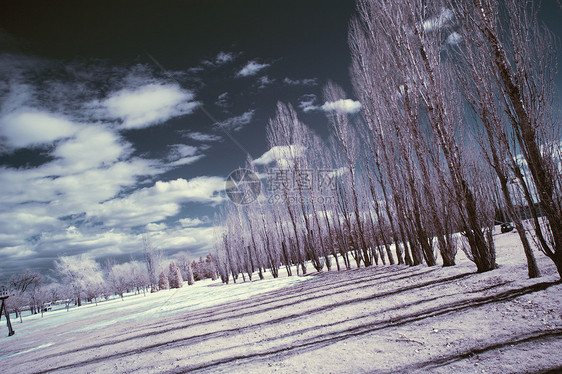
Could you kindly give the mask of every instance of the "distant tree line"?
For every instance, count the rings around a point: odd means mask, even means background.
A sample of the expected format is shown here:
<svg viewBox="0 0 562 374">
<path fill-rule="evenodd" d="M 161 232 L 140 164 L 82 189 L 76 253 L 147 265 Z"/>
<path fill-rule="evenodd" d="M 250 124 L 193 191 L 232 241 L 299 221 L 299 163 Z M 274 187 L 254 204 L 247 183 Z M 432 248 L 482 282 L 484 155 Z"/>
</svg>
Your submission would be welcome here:
<svg viewBox="0 0 562 374">
<path fill-rule="evenodd" d="M 26 270 L 10 277 L 7 284 L 10 294 L 7 300 L 8 311 L 15 314 L 22 322 L 22 312 L 28 311 L 32 314 L 42 314 L 56 304 L 65 304 L 67 311 L 74 305 L 81 306 L 85 301 L 97 304 L 100 299 L 106 300 L 114 296 L 124 299 L 125 294 L 132 293 L 138 294 L 168 289 L 180 288 L 186 283 L 191 286 L 197 280 L 218 278 L 214 257 L 210 254 L 196 261 L 186 252 L 181 252 L 175 255 L 173 260 L 164 259 L 162 253 L 151 244 L 149 237 L 145 234 L 143 243 L 144 247 L 145 263 L 134 260 L 119 264 L 109 260 L 102 265 L 85 255 L 73 256 L 62 256 L 55 260 L 53 277 L 46 277 L 34 271 Z"/>
</svg>

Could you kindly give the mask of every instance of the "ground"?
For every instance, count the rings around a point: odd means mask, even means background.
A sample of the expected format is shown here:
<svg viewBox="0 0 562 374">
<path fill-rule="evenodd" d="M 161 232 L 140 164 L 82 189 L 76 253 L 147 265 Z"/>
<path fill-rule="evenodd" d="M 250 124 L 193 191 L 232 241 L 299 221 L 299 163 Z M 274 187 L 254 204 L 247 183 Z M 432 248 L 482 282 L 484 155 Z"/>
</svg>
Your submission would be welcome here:
<svg viewBox="0 0 562 374">
<path fill-rule="evenodd" d="M 376 266 L 339 272 L 335 271 L 227 285 L 208 281 L 177 290 L 165 291 L 144 297 L 140 295 L 74 309 L 69 312 L 55 311 L 14 322 L 15 336 L 0 336 L 0 371 L 4 373 L 195 373 L 410 373 L 423 372 L 446 373 L 527 373 L 562 372 L 562 286 L 553 264 L 542 253 L 536 253 L 543 276 L 537 279 L 527 279 L 525 260 L 516 232 L 495 235 L 499 268 L 483 274 L 475 273 L 476 267 L 459 251 L 456 267 L 434 267 Z"/>
</svg>

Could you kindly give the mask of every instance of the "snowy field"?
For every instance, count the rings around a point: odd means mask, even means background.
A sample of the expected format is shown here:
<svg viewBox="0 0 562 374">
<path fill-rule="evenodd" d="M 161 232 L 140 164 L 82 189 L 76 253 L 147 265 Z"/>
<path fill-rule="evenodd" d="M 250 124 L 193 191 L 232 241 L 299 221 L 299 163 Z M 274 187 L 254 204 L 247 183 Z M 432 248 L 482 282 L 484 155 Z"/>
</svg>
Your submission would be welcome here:
<svg viewBox="0 0 562 374">
<path fill-rule="evenodd" d="M 24 318 L 23 324 L 13 319 L 16 335 L 8 338 L 4 318 L 0 323 L 0 373 L 194 373 L 402 373 L 425 372 L 448 373 L 521 373 L 562 372 L 562 287 L 553 264 L 542 253 L 536 253 L 543 276 L 533 280 L 527 279 L 525 259 L 516 232 L 495 235 L 500 269 L 477 275 L 474 266 L 460 251 L 454 268 L 386 266 L 327 272 L 227 285 L 211 281 L 198 282 L 193 286 L 151 294 L 133 296 L 72 309 L 68 312 L 61 310 Z"/>
</svg>

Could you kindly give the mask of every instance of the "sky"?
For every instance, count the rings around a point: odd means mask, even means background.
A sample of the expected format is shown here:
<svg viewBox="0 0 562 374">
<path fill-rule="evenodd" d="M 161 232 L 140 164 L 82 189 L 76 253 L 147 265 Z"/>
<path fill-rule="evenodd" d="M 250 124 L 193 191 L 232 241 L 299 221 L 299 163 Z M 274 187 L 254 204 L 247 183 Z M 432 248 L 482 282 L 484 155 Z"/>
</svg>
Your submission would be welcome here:
<svg viewBox="0 0 562 374">
<path fill-rule="evenodd" d="M 279 100 L 294 105 L 302 120 L 324 136 L 328 132 L 325 114 L 320 110 L 323 85 L 331 79 L 351 91 L 348 70 L 350 59 L 347 43 L 347 26 L 354 9 L 354 1 L 248 1 L 244 0 L 132 1 L 98 1 L 94 2 L 6 0 L 0 7 L 0 281 L 27 267 L 48 274 L 55 258 L 86 253 L 101 261 L 108 257 L 121 261 L 142 257 L 142 234 L 149 233 L 153 244 L 169 255 L 184 249 L 199 257 L 212 249 L 214 215 L 225 201 L 224 180 L 231 171 L 245 165 L 248 154 L 256 160 L 268 150 L 264 132 Z"/>
<path fill-rule="evenodd" d="M 225 201 L 225 179 L 232 170 L 245 165 L 248 155 L 257 160 L 268 152 L 265 129 L 278 101 L 293 104 L 302 120 L 325 139 L 328 129 L 321 89 L 330 79 L 343 87 L 353 98 L 349 74 L 350 56 L 347 44 L 347 26 L 356 6 L 352 0 L 304 0 L 266 1 L 261 0 L 107 1 L 51 1 L 3 0 L 0 5 L 0 283 L 14 273 L 29 268 L 48 275 L 56 257 L 87 253 L 101 262 L 107 257 L 120 261 L 142 258 L 142 234 L 149 233 L 152 243 L 169 255 L 185 250 L 198 257 L 212 250 L 214 215 Z M 544 13 L 544 20 L 560 34 L 560 10 L 553 1 L 547 1 L 550 10 Z"/>
</svg>

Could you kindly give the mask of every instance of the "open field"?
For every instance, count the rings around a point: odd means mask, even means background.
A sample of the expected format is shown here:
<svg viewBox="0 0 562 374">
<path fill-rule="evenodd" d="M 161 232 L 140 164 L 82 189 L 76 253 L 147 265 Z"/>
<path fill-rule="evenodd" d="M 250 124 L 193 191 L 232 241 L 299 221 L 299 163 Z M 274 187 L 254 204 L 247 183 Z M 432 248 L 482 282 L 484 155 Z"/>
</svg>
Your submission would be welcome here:
<svg viewBox="0 0 562 374">
<path fill-rule="evenodd" d="M 495 235 L 500 269 L 477 275 L 474 267 L 461 252 L 457 255 L 458 265 L 452 268 L 428 267 L 381 266 L 240 284 L 225 285 L 209 281 L 174 291 L 165 291 L 143 297 L 142 295 L 74 309 L 69 312 L 57 311 L 15 322 L 16 335 L 12 337 L 0 336 L 0 365 L 2 373 L 115 373 L 174 373 L 178 372 L 225 373 L 394 373 L 398 372 L 475 373 L 513 373 L 562 372 L 562 285 L 550 260 L 536 252 L 543 278 L 527 280 L 524 256 L 516 232 Z"/>
</svg>

